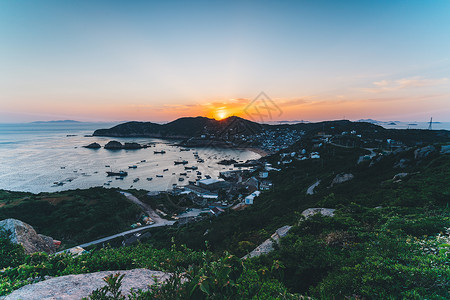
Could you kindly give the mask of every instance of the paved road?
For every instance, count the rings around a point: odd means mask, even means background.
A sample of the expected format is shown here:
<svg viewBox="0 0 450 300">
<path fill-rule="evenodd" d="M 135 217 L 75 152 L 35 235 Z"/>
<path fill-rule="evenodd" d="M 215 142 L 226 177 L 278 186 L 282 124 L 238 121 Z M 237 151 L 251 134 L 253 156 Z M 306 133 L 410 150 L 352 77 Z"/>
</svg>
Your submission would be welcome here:
<svg viewBox="0 0 450 300">
<path fill-rule="evenodd" d="M 124 195 L 128 199 L 139 206 L 140 206 L 156 224 L 163 222 L 167 221 L 166 220 L 161 218 L 151 207 L 151 206 L 141 201 L 136 197 L 130 193 L 122 191 L 120 193 Z"/>
<path fill-rule="evenodd" d="M 88 247 L 90 246 L 104 243 L 119 237 L 122 237 L 126 235 L 135 233 L 151 228 L 166 226 L 171 226 L 176 222 L 163 219 L 156 214 L 151 207 L 146 204 L 142 202 L 137 198 L 131 194 L 126 192 L 119 192 L 124 195 L 131 201 L 137 204 L 153 219 L 155 223 L 150 225 L 143 226 L 116 234 L 106 237 L 93 241 L 79 245 L 78 246 L 82 248 Z M 70 251 L 70 249 L 65 249 L 67 250 L 60 251 L 55 254 L 57 254 Z"/>
</svg>

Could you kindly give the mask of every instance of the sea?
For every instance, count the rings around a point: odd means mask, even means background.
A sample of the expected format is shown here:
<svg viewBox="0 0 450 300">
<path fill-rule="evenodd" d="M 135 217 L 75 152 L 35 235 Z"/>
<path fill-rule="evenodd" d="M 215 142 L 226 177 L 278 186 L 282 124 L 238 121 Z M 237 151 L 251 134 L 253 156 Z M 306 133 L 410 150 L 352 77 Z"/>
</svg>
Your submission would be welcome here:
<svg viewBox="0 0 450 300">
<path fill-rule="evenodd" d="M 151 191 L 163 191 L 170 190 L 175 186 L 183 186 L 196 179 L 200 171 L 202 180 L 207 177 L 218 178 L 219 172 L 239 169 L 232 166 L 224 166 L 217 163 L 223 159 L 232 159 L 243 162 L 252 159 L 259 159 L 260 155 L 251 151 L 242 149 L 200 148 L 191 148 L 187 151 L 181 151 L 181 147 L 176 145 L 178 141 L 153 138 L 115 138 L 91 136 L 96 129 L 112 127 L 118 123 L 78 123 L 50 122 L 48 123 L 0 124 L 0 189 L 15 191 L 22 191 L 36 193 L 80 189 L 101 186 L 108 188 L 119 188 L 126 189 L 133 188 Z M 90 149 L 82 147 L 97 141 L 102 146 L 112 140 L 116 140 L 122 143 L 127 142 L 136 142 L 142 144 L 152 144 L 152 146 L 144 149 L 132 150 L 124 150 Z M 114 176 L 107 176 L 107 170 L 116 172 L 121 170 L 128 172 L 128 176 L 118 179 Z M 185 165 L 175 165 L 174 161 L 185 160 L 189 162 Z M 185 170 L 185 166 L 197 166 L 197 170 Z M 205 162 L 199 163 L 195 157 L 195 153 Z M 166 151 L 166 154 L 155 154 L 154 151 Z M 186 172 L 186 176 L 179 175 Z M 183 181 L 178 180 L 183 177 Z"/>
</svg>

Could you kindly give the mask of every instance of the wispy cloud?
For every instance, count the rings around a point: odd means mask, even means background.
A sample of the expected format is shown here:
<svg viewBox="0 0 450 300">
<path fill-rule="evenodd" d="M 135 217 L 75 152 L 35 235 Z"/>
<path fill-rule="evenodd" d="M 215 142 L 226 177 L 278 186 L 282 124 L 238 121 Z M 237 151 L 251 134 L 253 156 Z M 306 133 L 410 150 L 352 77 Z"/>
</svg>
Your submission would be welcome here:
<svg viewBox="0 0 450 300">
<path fill-rule="evenodd" d="M 373 87 L 365 88 L 360 89 L 361 91 L 371 93 L 378 93 L 394 91 L 412 88 L 428 87 L 432 86 L 436 86 L 448 83 L 449 79 L 447 78 L 424 78 L 416 76 L 417 77 L 404 78 L 396 80 L 386 80 L 376 81 L 372 83 Z"/>
</svg>

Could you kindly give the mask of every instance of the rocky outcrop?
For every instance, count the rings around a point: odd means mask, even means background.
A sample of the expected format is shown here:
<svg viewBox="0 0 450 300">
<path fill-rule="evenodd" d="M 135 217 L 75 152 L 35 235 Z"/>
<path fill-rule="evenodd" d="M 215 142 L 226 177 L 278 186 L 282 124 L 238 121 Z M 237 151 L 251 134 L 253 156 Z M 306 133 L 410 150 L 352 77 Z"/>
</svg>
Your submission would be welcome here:
<svg viewBox="0 0 450 300">
<path fill-rule="evenodd" d="M 128 142 L 130 143 L 126 143 L 123 145 L 123 149 L 131 150 L 140 149 L 143 147 L 138 143 L 132 142 Z"/>
<path fill-rule="evenodd" d="M 409 175 L 408 173 L 399 173 L 395 175 L 394 176 L 392 180 L 395 181 L 399 180 Z"/>
<path fill-rule="evenodd" d="M 312 216 L 316 214 L 320 214 L 323 216 L 333 217 L 334 215 L 335 209 L 325 208 L 310 208 L 305 210 L 300 214 L 303 216 L 307 219 Z"/>
<path fill-rule="evenodd" d="M 53 253 L 55 252 L 55 246 L 52 238 L 44 235 L 37 234 L 32 226 L 21 221 L 16 219 L 7 219 L 0 222 L 0 227 L 10 232 L 10 241 L 16 244 L 21 244 L 24 248 L 26 253 L 42 252 Z"/>
<path fill-rule="evenodd" d="M 450 145 L 445 145 L 441 146 L 441 148 L 440 153 L 443 154 L 450 154 Z"/>
<path fill-rule="evenodd" d="M 122 295 L 127 295 L 132 289 L 136 290 L 140 289 L 147 290 L 150 285 L 154 284 L 156 279 L 160 282 L 166 282 L 171 274 L 158 271 L 153 271 L 146 269 L 132 269 L 134 270 L 110 271 L 106 271 L 87 274 L 70 275 L 53 278 L 25 286 L 15 291 L 3 299 L 6 300 L 16 300 L 20 299 L 35 300 L 41 300 L 60 299 L 69 300 L 74 299 L 78 300 L 89 296 L 93 290 L 99 289 L 106 285 L 103 279 L 107 276 L 119 273 L 124 276 L 121 287 Z"/>
<path fill-rule="evenodd" d="M 107 143 L 104 147 L 105 149 L 114 150 L 118 150 L 122 149 L 123 145 L 120 142 L 116 141 L 111 141 Z"/>
<path fill-rule="evenodd" d="M 331 184 L 331 186 L 349 181 L 353 179 L 354 177 L 354 175 L 349 173 L 350 174 L 340 174 L 336 175 L 336 176 L 333 180 Z"/>
<path fill-rule="evenodd" d="M 267 254 L 273 251 L 274 249 L 273 243 L 279 243 L 280 238 L 281 238 L 287 235 L 292 226 L 287 225 L 282 227 L 278 228 L 272 236 L 257 247 L 251 252 L 243 257 L 242 259 L 245 259 L 262 255 Z"/>
<path fill-rule="evenodd" d="M 101 148 L 101 145 L 95 142 L 93 143 L 92 143 L 86 146 L 82 146 L 85 148 L 93 149 L 97 149 Z"/>
<path fill-rule="evenodd" d="M 424 147 L 415 150 L 414 153 L 414 158 L 417 160 L 422 159 L 427 157 L 432 153 L 436 151 L 436 148 L 432 145 Z"/>
</svg>

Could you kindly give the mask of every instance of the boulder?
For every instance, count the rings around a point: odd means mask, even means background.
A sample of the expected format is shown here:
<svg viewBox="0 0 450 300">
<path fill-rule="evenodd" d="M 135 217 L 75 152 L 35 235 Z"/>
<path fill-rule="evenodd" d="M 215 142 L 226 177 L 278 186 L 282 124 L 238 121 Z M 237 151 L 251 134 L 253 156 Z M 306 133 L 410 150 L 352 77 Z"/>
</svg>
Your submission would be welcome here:
<svg viewBox="0 0 450 300">
<path fill-rule="evenodd" d="M 441 146 L 441 148 L 440 153 L 443 154 L 450 154 L 450 145 L 445 145 Z"/>
<path fill-rule="evenodd" d="M 101 145 L 95 142 L 93 143 L 92 143 L 86 146 L 83 146 L 83 147 L 91 149 L 97 149 L 101 148 Z"/>
<path fill-rule="evenodd" d="M 122 295 L 130 294 L 131 289 L 137 290 L 140 289 L 144 290 L 149 290 L 149 286 L 155 283 L 156 279 L 160 283 L 167 281 L 171 274 L 158 271 L 153 271 L 146 269 L 134 269 L 132 270 L 107 271 L 85 274 L 71 275 L 56 277 L 25 286 L 13 292 L 5 297 L 4 300 L 11 300 L 26 299 L 30 300 L 71 299 L 77 300 L 89 296 L 93 291 L 107 285 L 103 279 L 107 276 L 119 273 L 125 275 L 122 281 L 121 289 Z"/>
<path fill-rule="evenodd" d="M 55 246 L 52 238 L 44 235 L 37 234 L 32 226 L 21 221 L 16 219 L 8 219 L 0 221 L 0 227 L 10 232 L 10 241 L 16 244 L 21 244 L 24 248 L 26 253 L 42 252 L 53 253 L 55 252 Z"/>
<path fill-rule="evenodd" d="M 336 175 L 336 176 L 333 180 L 331 184 L 332 187 L 334 184 L 338 184 L 346 182 L 353 179 L 354 177 L 354 175 L 349 173 L 350 174 L 340 174 Z"/>
<path fill-rule="evenodd" d="M 131 142 L 130 143 L 126 143 L 123 145 L 123 149 L 133 150 L 136 149 L 141 149 L 142 147 L 139 143 Z"/>
<path fill-rule="evenodd" d="M 120 142 L 116 141 L 111 141 L 107 143 L 104 147 L 105 149 L 114 150 L 119 150 L 123 148 L 123 146 Z"/>
<path fill-rule="evenodd" d="M 401 179 L 407 176 L 408 175 L 410 174 L 407 173 L 399 173 L 395 175 L 392 180 L 396 181 L 397 180 Z"/>
<path fill-rule="evenodd" d="M 436 148 L 432 145 L 424 147 L 415 150 L 414 153 L 414 158 L 417 160 L 422 159 L 427 157 L 432 153 L 436 151 Z"/>
<path fill-rule="evenodd" d="M 324 216 L 333 217 L 334 215 L 335 209 L 327 208 L 311 208 L 304 210 L 301 214 L 307 219 L 316 214 L 320 214 Z"/>
</svg>

